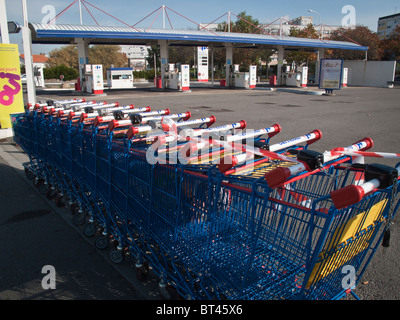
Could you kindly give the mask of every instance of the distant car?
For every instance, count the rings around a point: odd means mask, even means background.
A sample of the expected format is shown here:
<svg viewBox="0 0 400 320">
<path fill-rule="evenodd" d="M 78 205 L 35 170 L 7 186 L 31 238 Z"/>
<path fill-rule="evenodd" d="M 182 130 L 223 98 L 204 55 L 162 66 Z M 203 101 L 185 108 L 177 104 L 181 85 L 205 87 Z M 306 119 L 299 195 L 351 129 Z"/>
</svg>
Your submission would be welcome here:
<svg viewBox="0 0 400 320">
<path fill-rule="evenodd" d="M 27 75 L 23 74 L 21 76 L 21 83 L 26 84 L 27 82 L 26 76 Z"/>
</svg>

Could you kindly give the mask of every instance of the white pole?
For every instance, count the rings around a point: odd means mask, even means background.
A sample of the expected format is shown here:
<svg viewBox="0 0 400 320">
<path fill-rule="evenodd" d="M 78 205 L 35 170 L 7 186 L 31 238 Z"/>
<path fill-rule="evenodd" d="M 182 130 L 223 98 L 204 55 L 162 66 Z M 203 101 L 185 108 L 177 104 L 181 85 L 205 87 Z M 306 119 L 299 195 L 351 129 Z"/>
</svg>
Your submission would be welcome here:
<svg viewBox="0 0 400 320">
<path fill-rule="evenodd" d="M 157 76 L 157 72 L 156 61 L 156 54 L 153 55 L 154 59 L 154 64 L 155 78 Z"/>
<path fill-rule="evenodd" d="M 215 49 L 211 48 L 211 60 L 212 76 L 212 86 L 214 86 L 214 50 Z"/>
<path fill-rule="evenodd" d="M 27 5 L 26 0 L 22 0 L 22 4 L 23 16 L 24 23 L 22 27 L 22 33 L 24 53 L 25 64 L 27 83 L 27 87 L 28 103 L 35 104 L 36 102 L 36 94 L 34 82 L 33 65 L 32 54 L 32 50 L 31 46 L 32 42 L 31 36 L 31 32 L 28 26 Z"/>
<path fill-rule="evenodd" d="M 81 0 L 79 0 L 79 7 L 80 21 L 81 26 L 83 24 L 82 17 L 82 13 Z"/>
<path fill-rule="evenodd" d="M 231 24 L 231 13 L 232 12 L 228 11 L 228 32 L 232 31 L 230 30 Z"/>
<path fill-rule="evenodd" d="M 311 9 L 308 9 L 308 12 L 311 12 L 317 14 L 319 17 L 320 30 L 320 34 L 319 39 L 322 39 L 322 23 L 321 14 Z"/>
<path fill-rule="evenodd" d="M 322 32 L 322 27 L 321 16 L 318 12 L 319 17 L 320 31 L 320 39 L 324 38 L 323 37 Z"/>
<path fill-rule="evenodd" d="M 9 40 L 8 25 L 7 20 L 6 7 L 5 0 L 0 0 L 0 21 L 1 35 L 2 43 L 5 44 L 9 44 Z"/>
<path fill-rule="evenodd" d="M 163 12 L 163 29 L 165 29 L 165 5 L 162 6 Z"/>
</svg>

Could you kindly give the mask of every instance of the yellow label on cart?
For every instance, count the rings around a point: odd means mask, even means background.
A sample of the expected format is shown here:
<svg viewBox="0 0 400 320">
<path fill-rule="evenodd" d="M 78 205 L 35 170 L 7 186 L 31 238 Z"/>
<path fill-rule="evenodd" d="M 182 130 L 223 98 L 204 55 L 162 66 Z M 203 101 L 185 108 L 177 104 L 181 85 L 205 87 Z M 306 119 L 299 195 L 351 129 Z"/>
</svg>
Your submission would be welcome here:
<svg viewBox="0 0 400 320">
<path fill-rule="evenodd" d="M 355 256 L 364 250 L 368 248 L 370 239 L 375 229 L 375 222 L 379 220 L 388 200 L 386 199 L 372 206 L 370 210 L 361 213 L 355 216 L 335 232 L 329 245 L 328 245 L 326 250 L 320 253 L 319 257 L 322 261 L 316 263 L 314 267 L 307 285 L 308 288 L 314 281 L 318 281 L 322 279 L 338 268 L 344 265 Z M 345 243 L 350 240 L 361 234 L 363 234 L 346 246 Z"/>
<path fill-rule="evenodd" d="M 19 56 L 17 44 L 0 44 L 0 129 L 11 128 L 10 114 L 24 112 L 23 98 L 22 91 Z"/>
<path fill-rule="evenodd" d="M 383 210 L 388 200 L 383 200 L 371 207 L 371 209 L 363 212 L 355 216 L 351 219 L 345 224 L 337 230 L 332 238 L 331 243 L 327 248 L 327 251 L 339 245 L 344 242 L 353 237 L 362 230 L 366 229 L 370 226 L 376 221 L 377 221 Z"/>
</svg>

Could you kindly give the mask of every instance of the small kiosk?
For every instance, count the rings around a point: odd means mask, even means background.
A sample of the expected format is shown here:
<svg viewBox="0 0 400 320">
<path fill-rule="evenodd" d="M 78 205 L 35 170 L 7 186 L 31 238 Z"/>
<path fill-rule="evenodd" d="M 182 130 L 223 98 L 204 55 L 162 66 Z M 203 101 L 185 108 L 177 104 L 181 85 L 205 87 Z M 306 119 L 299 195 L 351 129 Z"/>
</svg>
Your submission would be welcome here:
<svg viewBox="0 0 400 320">
<path fill-rule="evenodd" d="M 130 88 L 134 88 L 133 81 L 133 68 L 109 68 L 111 69 L 107 69 L 107 83 L 109 88 L 113 89 Z"/>
</svg>

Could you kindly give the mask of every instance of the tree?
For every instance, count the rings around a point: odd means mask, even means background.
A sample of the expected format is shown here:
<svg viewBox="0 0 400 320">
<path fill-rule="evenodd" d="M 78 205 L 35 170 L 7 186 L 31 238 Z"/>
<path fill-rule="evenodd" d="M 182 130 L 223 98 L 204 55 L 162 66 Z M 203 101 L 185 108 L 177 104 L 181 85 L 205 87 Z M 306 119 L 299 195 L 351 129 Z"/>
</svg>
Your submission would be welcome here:
<svg viewBox="0 0 400 320">
<path fill-rule="evenodd" d="M 194 47 L 168 47 L 169 61 L 171 63 L 175 63 L 179 62 L 183 64 L 189 64 L 190 66 L 194 64 Z M 160 46 L 152 46 L 148 51 L 148 55 L 146 59 L 149 66 L 154 70 L 154 54 L 156 59 L 156 67 L 158 71 L 161 67 L 160 54 Z"/>
<path fill-rule="evenodd" d="M 102 64 L 104 72 L 113 65 L 116 67 L 123 67 L 127 66 L 127 59 L 126 55 L 120 52 L 120 47 L 113 45 L 95 45 L 89 48 L 89 64 Z M 50 57 L 47 64 L 50 68 L 63 65 L 67 67 L 72 68 L 78 70 L 79 66 L 78 55 L 78 51 L 75 45 L 71 45 L 53 50 L 49 53 Z"/>
<path fill-rule="evenodd" d="M 400 27 L 399 24 L 387 38 L 380 41 L 380 51 L 381 59 L 384 60 L 400 60 Z"/>
<path fill-rule="evenodd" d="M 148 51 L 148 55 L 146 59 L 149 66 L 153 66 L 151 67 L 154 68 L 154 54 L 156 57 L 156 66 L 157 70 L 160 70 L 161 66 L 160 55 L 160 47 L 158 46 L 151 46 L 151 47 Z"/>
<path fill-rule="evenodd" d="M 244 33 L 260 34 L 262 32 L 261 31 L 258 26 L 259 26 L 259 22 L 258 19 L 255 19 L 251 16 L 246 14 L 246 10 L 238 14 L 238 18 L 237 20 L 231 29 L 231 32 Z"/>
<path fill-rule="evenodd" d="M 250 65 L 255 64 L 260 65 L 261 61 L 265 62 L 269 62 L 271 57 L 273 53 L 273 50 L 267 49 L 245 48 L 234 48 L 234 59 L 236 63 L 240 64 L 242 70 L 248 71 Z M 259 20 L 254 18 L 250 15 L 247 15 L 245 11 L 238 13 L 236 22 L 231 22 L 230 28 L 231 32 L 240 33 L 245 33 L 260 34 L 263 32 L 259 27 Z M 215 63 L 217 66 L 225 64 L 225 57 L 224 53 L 216 50 L 215 59 Z M 218 25 L 217 31 L 228 31 L 226 22 Z"/>
<path fill-rule="evenodd" d="M 171 63 L 174 63 L 179 62 L 183 64 L 187 64 L 192 65 L 194 64 L 194 56 L 195 50 L 194 52 L 195 49 L 197 54 L 197 47 L 170 47 L 169 52 L 169 59 Z"/>
<path fill-rule="evenodd" d="M 125 67 L 129 64 L 127 58 L 125 54 L 120 52 L 120 46 L 110 45 L 95 45 L 89 49 L 89 60 L 90 64 L 99 64 L 103 65 L 103 72 L 106 76 L 106 70 L 112 66 L 116 68 Z"/>
<path fill-rule="evenodd" d="M 71 68 L 64 65 L 59 65 L 49 68 L 44 68 L 44 78 L 49 79 L 60 79 L 60 75 L 64 76 L 63 80 L 66 81 L 73 80 L 77 79 L 79 75 L 78 71 L 74 68 Z"/>
<path fill-rule="evenodd" d="M 55 49 L 51 51 L 50 51 L 49 55 L 50 57 L 47 63 L 50 68 L 62 65 L 72 68 L 78 69 L 78 63 L 79 65 L 78 56 L 78 51 L 76 46 L 74 45 L 70 45 L 64 47 Z"/>
<path fill-rule="evenodd" d="M 286 55 L 286 59 L 288 62 L 295 61 L 297 65 L 301 65 L 301 64 L 305 63 L 307 64 L 311 62 L 315 62 L 317 58 L 317 54 L 313 52 L 301 51 L 291 51 Z M 319 35 L 317 31 L 311 23 L 305 28 L 301 29 L 294 27 L 293 26 L 290 30 L 289 36 L 292 37 L 305 38 L 318 39 Z"/>
<path fill-rule="evenodd" d="M 375 33 L 371 31 L 368 27 L 359 25 L 354 28 L 340 28 L 334 32 L 331 36 L 331 40 L 340 41 L 347 41 L 345 42 L 353 41 L 363 46 L 368 46 L 368 60 L 380 60 L 380 43 L 379 36 Z M 364 51 L 349 50 L 345 50 L 334 49 L 332 52 L 332 58 L 342 58 L 345 60 L 362 60 L 366 57 Z"/>
</svg>

